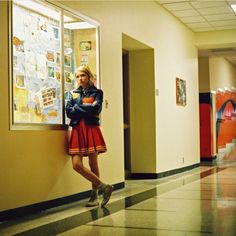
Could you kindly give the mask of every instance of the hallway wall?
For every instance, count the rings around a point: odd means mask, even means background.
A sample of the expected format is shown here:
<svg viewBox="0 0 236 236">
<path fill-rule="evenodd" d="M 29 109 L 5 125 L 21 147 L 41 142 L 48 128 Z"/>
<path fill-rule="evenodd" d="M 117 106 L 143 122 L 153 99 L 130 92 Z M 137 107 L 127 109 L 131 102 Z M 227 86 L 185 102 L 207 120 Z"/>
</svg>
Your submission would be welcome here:
<svg viewBox="0 0 236 236">
<path fill-rule="evenodd" d="M 235 66 L 228 61 L 222 57 L 210 57 L 209 60 L 209 71 L 210 85 L 210 89 L 216 91 L 218 87 L 219 88 L 224 89 L 224 87 L 226 87 L 231 88 L 232 86 L 236 88 L 236 66 Z"/>
<path fill-rule="evenodd" d="M 155 101 L 154 66 L 154 53 L 153 49 L 147 49 L 145 50 L 137 50 L 129 52 L 129 72 L 130 84 L 130 134 L 131 138 L 130 142 L 131 148 L 131 173 L 156 173 L 156 151 L 155 116 Z"/>
<path fill-rule="evenodd" d="M 158 173 L 194 164 L 199 163 L 198 84 L 197 50 L 194 44 L 194 34 L 157 4 L 150 1 L 131 2 L 95 1 L 61 1 L 60 3 L 96 20 L 101 24 L 101 56 L 101 83 L 108 106 L 103 108 L 102 119 L 102 128 L 108 147 L 108 152 L 99 159 L 101 170 L 101 176 L 104 181 L 114 184 L 124 181 L 123 113 L 122 100 L 122 32 L 154 48 L 155 56 L 155 88 L 159 90 L 155 105 L 156 115 L 156 158 L 157 163 L 156 172 Z M 8 13 L 7 2 L 0 1 L 1 41 L 0 74 L 1 81 L 0 90 L 0 128 L 1 132 L 0 141 L 1 148 L 0 153 L 1 164 L 0 169 L 0 211 L 29 205 L 82 192 L 90 189 L 90 184 L 72 170 L 70 160 L 65 150 L 67 143 L 67 131 L 60 130 L 36 131 L 9 131 L 9 102 L 8 43 Z M 186 80 L 187 88 L 187 103 L 185 107 L 176 106 L 175 89 L 175 81 L 176 77 Z"/>
<path fill-rule="evenodd" d="M 102 2 L 62 2 L 66 5 L 79 9 L 83 14 L 93 16 L 97 21 L 101 23 L 101 52 L 102 84 L 108 99 L 113 105 L 116 110 L 117 118 L 117 122 L 122 123 L 122 110 L 121 103 L 118 107 L 116 102 L 113 98 L 117 93 L 121 92 L 121 44 L 121 34 L 124 33 L 154 48 L 155 54 L 155 86 L 159 90 L 159 94 L 156 98 L 156 122 L 157 172 L 161 172 L 197 163 L 199 162 L 198 97 L 197 50 L 194 45 L 194 34 L 154 2 L 112 2 Z M 187 86 L 187 107 L 182 107 L 176 106 L 175 101 L 175 80 L 176 76 L 186 80 Z M 113 107 L 105 111 L 104 117 L 109 117 L 109 113 L 113 114 Z M 105 129 L 112 125 L 109 121 L 103 120 L 106 125 Z"/>
<path fill-rule="evenodd" d="M 209 62 L 209 57 L 203 57 L 203 56 L 198 58 L 198 64 L 199 70 L 198 68 L 199 78 L 199 92 L 209 92 L 210 90 L 210 83 Z"/>
</svg>

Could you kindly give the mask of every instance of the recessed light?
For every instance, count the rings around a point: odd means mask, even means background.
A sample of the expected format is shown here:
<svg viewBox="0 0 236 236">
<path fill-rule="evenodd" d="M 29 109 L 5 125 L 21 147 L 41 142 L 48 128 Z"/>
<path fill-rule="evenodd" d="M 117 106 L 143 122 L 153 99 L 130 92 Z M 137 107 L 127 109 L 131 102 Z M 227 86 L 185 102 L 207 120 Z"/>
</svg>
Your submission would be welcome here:
<svg viewBox="0 0 236 236">
<path fill-rule="evenodd" d="M 231 7 L 236 14 L 236 4 L 231 4 Z"/>
</svg>

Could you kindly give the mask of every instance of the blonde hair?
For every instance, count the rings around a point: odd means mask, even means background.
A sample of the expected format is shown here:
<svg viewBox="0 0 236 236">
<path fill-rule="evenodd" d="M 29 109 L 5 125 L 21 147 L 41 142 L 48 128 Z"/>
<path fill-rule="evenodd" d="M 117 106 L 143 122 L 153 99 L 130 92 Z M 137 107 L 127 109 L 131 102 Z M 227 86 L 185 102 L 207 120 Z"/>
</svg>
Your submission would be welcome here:
<svg viewBox="0 0 236 236">
<path fill-rule="evenodd" d="M 80 72 L 83 72 L 88 75 L 89 79 L 89 83 L 90 85 L 94 85 L 95 80 L 95 76 L 94 75 L 91 71 L 89 67 L 90 66 L 84 65 L 82 65 L 78 67 L 75 72 L 75 75 Z"/>
</svg>

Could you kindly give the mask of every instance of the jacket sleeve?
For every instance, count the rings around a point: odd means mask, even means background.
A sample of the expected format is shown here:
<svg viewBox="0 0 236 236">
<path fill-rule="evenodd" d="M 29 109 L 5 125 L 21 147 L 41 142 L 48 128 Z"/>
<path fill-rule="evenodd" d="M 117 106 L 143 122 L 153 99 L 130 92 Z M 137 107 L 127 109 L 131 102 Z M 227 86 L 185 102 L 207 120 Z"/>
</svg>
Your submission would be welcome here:
<svg viewBox="0 0 236 236">
<path fill-rule="evenodd" d="M 101 90 L 97 90 L 97 93 L 94 101 L 93 104 L 82 104 L 81 100 L 79 103 L 77 101 L 73 107 L 74 111 L 74 112 L 83 117 L 93 117 L 99 115 L 102 109 L 103 97 L 103 91 Z"/>
<path fill-rule="evenodd" d="M 66 97 L 65 104 L 65 108 L 66 114 L 68 118 L 73 119 L 80 118 L 78 117 L 78 113 L 75 109 L 75 106 L 76 104 L 81 102 L 80 100 L 82 99 L 78 99 L 74 100 L 71 92 L 67 92 L 65 96 Z"/>
</svg>

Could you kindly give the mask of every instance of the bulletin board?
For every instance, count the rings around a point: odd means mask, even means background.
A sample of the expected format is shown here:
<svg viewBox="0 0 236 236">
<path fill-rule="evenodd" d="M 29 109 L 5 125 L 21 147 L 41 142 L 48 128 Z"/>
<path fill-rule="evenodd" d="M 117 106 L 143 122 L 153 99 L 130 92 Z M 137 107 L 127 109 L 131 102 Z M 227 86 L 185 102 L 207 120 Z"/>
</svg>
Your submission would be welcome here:
<svg viewBox="0 0 236 236">
<path fill-rule="evenodd" d="M 64 101 L 66 92 L 75 89 L 78 85 L 75 80 L 74 74 L 77 67 L 83 64 L 88 65 L 98 80 L 98 58 L 97 27 L 86 22 L 75 14 L 57 7 L 56 5 L 34 0 L 22 1 L 12 0 L 11 19 L 12 23 L 11 42 L 11 83 L 12 125 L 38 125 L 64 125 L 68 124 L 64 109 Z M 80 28 L 80 23 L 86 23 L 90 26 L 87 28 Z M 96 80 L 95 85 L 100 86 Z M 31 2 L 34 7 L 30 8 Z M 60 19 L 64 19 L 63 24 Z M 41 6 L 44 10 L 40 10 Z"/>
<path fill-rule="evenodd" d="M 60 29 L 59 25 L 59 21 L 36 13 L 15 4 L 13 4 L 12 21 L 13 19 L 13 39 L 13 79 L 12 83 L 13 101 L 13 123 L 29 123 L 52 124 L 62 124 L 62 102 L 61 63 Z"/>
</svg>

